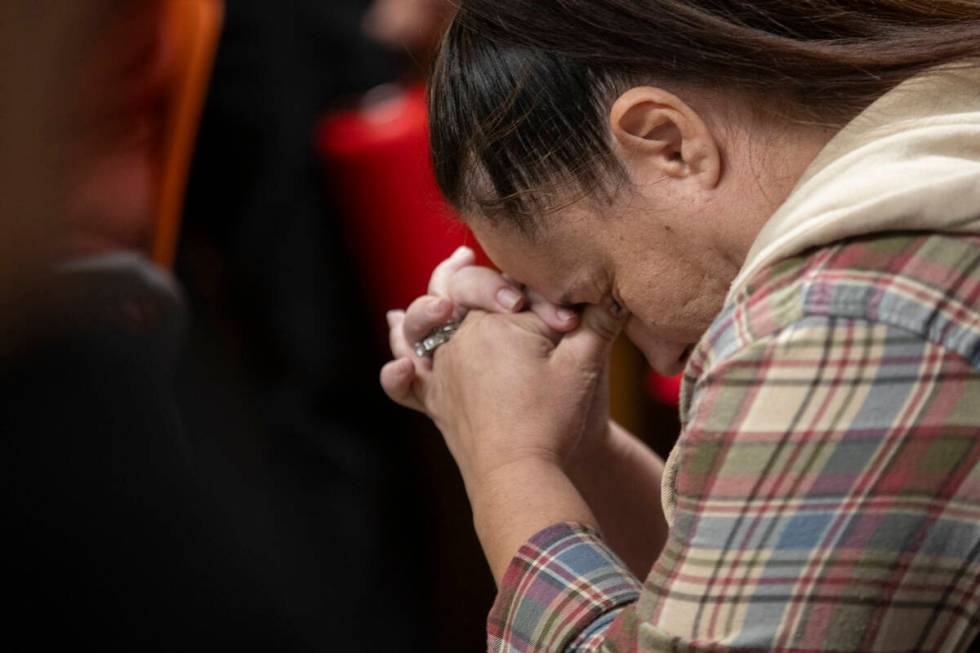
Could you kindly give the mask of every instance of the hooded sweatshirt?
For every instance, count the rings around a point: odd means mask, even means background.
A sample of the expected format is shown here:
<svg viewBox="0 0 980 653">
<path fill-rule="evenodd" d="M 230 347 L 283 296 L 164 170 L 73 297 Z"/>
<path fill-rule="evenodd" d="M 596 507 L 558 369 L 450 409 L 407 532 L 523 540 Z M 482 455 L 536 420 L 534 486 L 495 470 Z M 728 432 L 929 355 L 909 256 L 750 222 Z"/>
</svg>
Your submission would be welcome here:
<svg viewBox="0 0 980 653">
<path fill-rule="evenodd" d="M 839 132 L 815 158 L 785 202 L 762 228 L 728 294 L 729 303 L 751 278 L 769 265 L 817 246 L 821 246 L 852 237 L 887 231 L 915 231 L 980 234 L 980 67 L 946 67 L 910 79 L 881 97 Z"/>
</svg>

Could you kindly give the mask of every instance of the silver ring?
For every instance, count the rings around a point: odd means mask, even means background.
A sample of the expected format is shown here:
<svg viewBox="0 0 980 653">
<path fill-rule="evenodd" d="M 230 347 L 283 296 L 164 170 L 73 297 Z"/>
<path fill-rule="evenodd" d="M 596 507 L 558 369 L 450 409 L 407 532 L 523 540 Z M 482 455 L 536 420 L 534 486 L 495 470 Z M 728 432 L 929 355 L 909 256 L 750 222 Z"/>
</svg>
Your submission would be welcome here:
<svg viewBox="0 0 980 653">
<path fill-rule="evenodd" d="M 439 347 L 448 342 L 459 328 L 462 323 L 454 321 L 440 326 L 427 335 L 422 341 L 414 345 L 416 355 L 421 358 L 432 354 Z"/>
</svg>

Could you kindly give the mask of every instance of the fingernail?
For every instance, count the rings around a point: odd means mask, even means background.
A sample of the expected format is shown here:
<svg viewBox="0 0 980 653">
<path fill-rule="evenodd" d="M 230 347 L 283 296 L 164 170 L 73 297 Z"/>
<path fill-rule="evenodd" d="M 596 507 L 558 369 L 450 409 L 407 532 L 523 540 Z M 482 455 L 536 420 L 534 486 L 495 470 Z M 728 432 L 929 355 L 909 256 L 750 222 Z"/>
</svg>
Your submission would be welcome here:
<svg viewBox="0 0 980 653">
<path fill-rule="evenodd" d="M 387 312 L 386 317 L 389 328 L 394 328 L 397 311 L 394 310 Z"/>
<path fill-rule="evenodd" d="M 473 253 L 472 250 L 466 246 L 461 246 L 453 253 L 452 258 L 454 259 L 458 259 Z"/>
<path fill-rule="evenodd" d="M 440 299 L 429 305 L 428 312 L 432 315 L 436 316 L 440 316 L 449 310 L 450 304 L 449 300 Z"/>
<path fill-rule="evenodd" d="M 508 287 L 500 290 L 497 295 L 497 300 L 500 305 L 508 311 L 512 311 L 516 309 L 524 297 L 514 289 Z"/>
<path fill-rule="evenodd" d="M 562 308 L 563 309 L 557 309 L 556 314 L 559 320 L 566 323 L 570 322 L 574 320 L 578 317 L 577 313 L 571 310 Z"/>
</svg>

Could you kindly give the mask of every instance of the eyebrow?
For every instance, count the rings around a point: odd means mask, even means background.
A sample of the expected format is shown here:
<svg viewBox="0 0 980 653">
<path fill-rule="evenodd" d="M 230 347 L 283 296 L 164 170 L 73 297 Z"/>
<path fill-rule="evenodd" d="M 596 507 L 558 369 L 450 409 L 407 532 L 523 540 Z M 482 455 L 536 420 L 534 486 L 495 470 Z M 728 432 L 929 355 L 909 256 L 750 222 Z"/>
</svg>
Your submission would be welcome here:
<svg viewBox="0 0 980 653">
<path fill-rule="evenodd" d="M 583 277 L 576 277 L 571 284 L 571 287 L 562 294 L 558 306 L 576 309 L 583 307 L 583 301 L 575 301 L 576 297 L 581 298 L 583 292 L 587 292 L 589 288 L 594 286 L 598 289 L 599 287 L 595 278 L 591 276 L 587 278 Z"/>
<path fill-rule="evenodd" d="M 573 288 L 564 292 L 561 296 L 557 304 L 557 305 L 561 307 L 574 308 L 576 304 L 572 301 L 576 290 Z M 517 283 L 526 288 L 528 287 L 527 284 L 514 277 L 509 277 L 513 282 Z"/>
</svg>

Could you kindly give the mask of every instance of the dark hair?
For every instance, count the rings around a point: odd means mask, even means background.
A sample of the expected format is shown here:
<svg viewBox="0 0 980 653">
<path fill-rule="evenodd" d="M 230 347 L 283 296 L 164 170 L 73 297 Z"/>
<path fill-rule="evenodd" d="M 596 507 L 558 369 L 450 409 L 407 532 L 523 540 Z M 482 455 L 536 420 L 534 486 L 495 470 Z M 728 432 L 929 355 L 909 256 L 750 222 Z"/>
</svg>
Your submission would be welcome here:
<svg viewBox="0 0 980 653">
<path fill-rule="evenodd" d="M 605 115 L 617 94 L 638 83 L 663 82 L 742 93 L 747 99 L 762 98 L 781 118 L 839 127 L 896 84 L 939 64 L 980 59 L 980 4 L 974 0 L 500 0 L 461 0 L 435 63 L 429 94 L 432 152 L 437 181 L 446 198 L 461 211 L 494 220 L 504 218 L 527 230 L 534 229 L 534 216 L 586 195 L 611 197 L 626 176 L 610 147 Z M 582 193 L 576 197 L 561 196 L 571 190 Z"/>
</svg>

